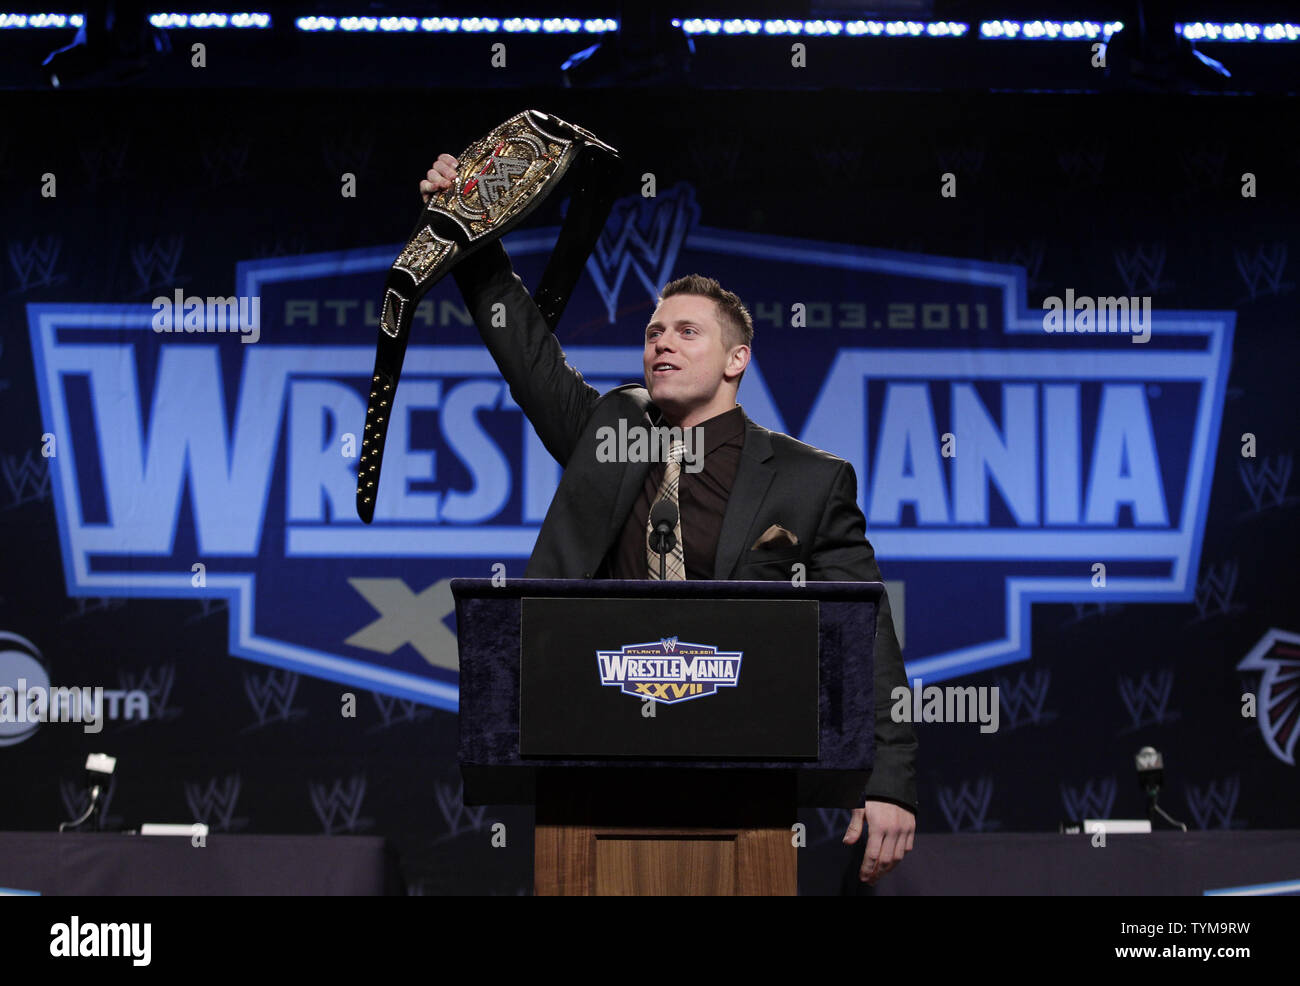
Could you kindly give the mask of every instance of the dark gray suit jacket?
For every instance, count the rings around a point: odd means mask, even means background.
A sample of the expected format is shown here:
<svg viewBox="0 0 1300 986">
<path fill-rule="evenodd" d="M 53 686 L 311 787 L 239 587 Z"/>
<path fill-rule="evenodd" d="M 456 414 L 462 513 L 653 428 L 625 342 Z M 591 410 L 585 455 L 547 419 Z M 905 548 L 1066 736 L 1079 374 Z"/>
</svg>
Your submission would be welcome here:
<svg viewBox="0 0 1300 986">
<path fill-rule="evenodd" d="M 626 419 L 628 426 L 666 424 L 643 385 L 627 384 L 600 395 L 571 365 L 497 241 L 459 264 L 453 272 L 471 313 L 514 398 L 549 451 L 566 468 L 541 529 L 525 575 L 531 578 L 593 578 L 620 534 L 652 463 L 602 463 L 596 458 L 597 430 Z M 746 429 L 740 463 L 728 501 L 714 564 L 715 579 L 790 581 L 794 562 L 804 563 L 808 581 L 882 581 L 872 547 L 865 537 L 865 519 L 857 504 L 856 476 L 849 462 L 746 419 Z M 876 761 L 865 795 L 916 810 L 915 737 L 911 724 L 891 721 L 891 691 L 907 682 L 887 597 L 878 616 L 875 646 Z M 794 532 L 798 544 L 750 549 L 772 523 Z"/>
</svg>

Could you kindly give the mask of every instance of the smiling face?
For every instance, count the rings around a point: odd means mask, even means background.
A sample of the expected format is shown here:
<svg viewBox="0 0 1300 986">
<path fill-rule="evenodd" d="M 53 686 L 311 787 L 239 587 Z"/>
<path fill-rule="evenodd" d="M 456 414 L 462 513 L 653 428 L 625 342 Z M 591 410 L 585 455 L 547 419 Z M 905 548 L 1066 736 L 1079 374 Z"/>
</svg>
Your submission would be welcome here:
<svg viewBox="0 0 1300 986">
<path fill-rule="evenodd" d="M 732 344 L 718 317 L 716 301 L 700 295 L 678 294 L 664 299 L 656 309 L 646 330 L 643 358 L 646 385 L 653 400 L 673 425 L 691 427 L 734 407 L 739 378 L 748 363 L 749 347 Z"/>
</svg>

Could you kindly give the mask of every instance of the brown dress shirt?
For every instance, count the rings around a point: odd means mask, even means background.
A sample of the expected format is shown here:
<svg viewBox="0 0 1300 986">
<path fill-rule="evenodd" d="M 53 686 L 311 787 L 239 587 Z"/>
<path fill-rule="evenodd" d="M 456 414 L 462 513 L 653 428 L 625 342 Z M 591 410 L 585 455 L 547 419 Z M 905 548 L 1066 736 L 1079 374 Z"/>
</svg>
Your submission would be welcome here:
<svg viewBox="0 0 1300 986">
<path fill-rule="evenodd" d="M 702 471 L 691 473 L 683 463 L 678 494 L 686 579 L 713 580 L 715 556 L 729 496 L 738 469 L 744 441 L 745 421 L 741 407 L 737 406 L 702 423 L 704 456 Z M 647 523 L 651 507 L 664 477 L 665 464 L 661 462 L 652 465 L 621 533 L 605 561 L 606 577 L 617 579 L 645 579 L 649 577 L 647 558 Z"/>
</svg>

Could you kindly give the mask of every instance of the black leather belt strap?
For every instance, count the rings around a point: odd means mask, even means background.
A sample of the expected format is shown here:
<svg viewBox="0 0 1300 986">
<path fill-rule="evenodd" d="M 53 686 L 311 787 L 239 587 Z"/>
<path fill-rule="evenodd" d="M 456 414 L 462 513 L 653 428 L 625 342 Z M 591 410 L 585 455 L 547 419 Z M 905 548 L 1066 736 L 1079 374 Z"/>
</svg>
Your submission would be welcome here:
<svg viewBox="0 0 1300 986">
<path fill-rule="evenodd" d="M 358 474 L 357 511 L 364 523 L 373 521 L 385 440 L 416 307 L 423 296 L 464 258 L 516 227 L 572 172 L 570 204 L 534 300 L 553 332 L 607 218 L 616 194 L 621 162 L 617 151 L 584 129 L 535 110 L 526 110 L 502 124 L 459 156 L 457 176 L 452 186 L 432 196 L 387 277 Z"/>
</svg>

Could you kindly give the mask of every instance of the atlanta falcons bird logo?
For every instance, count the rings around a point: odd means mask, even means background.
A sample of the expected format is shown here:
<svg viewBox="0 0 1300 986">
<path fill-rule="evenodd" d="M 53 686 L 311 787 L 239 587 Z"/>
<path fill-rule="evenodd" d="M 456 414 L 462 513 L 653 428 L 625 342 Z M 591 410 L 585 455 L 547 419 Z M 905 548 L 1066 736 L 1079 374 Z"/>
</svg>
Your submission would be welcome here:
<svg viewBox="0 0 1300 986">
<path fill-rule="evenodd" d="M 1287 764 L 1295 766 L 1295 748 L 1300 732 L 1300 635 L 1272 628 L 1268 631 L 1237 666 L 1238 670 L 1261 671 L 1262 675 L 1258 698 L 1258 719 L 1263 738 L 1273 754 Z"/>
</svg>

